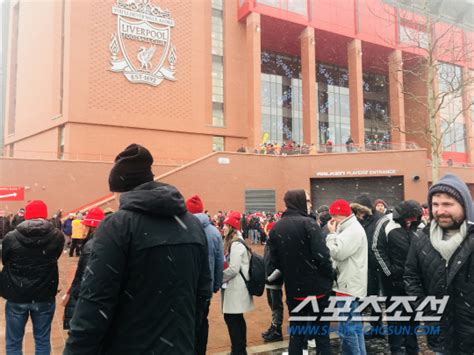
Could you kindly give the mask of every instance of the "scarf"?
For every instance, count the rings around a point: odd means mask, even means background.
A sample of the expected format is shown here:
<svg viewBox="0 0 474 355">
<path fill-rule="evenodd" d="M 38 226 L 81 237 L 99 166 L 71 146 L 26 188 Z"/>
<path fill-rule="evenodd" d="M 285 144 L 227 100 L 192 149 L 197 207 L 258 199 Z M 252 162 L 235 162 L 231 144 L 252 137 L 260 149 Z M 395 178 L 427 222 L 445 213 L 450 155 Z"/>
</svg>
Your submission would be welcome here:
<svg viewBox="0 0 474 355">
<path fill-rule="evenodd" d="M 430 227 L 430 240 L 435 250 L 437 250 L 446 261 L 448 262 L 456 250 L 461 244 L 465 238 L 467 234 L 467 224 L 465 220 L 459 230 L 459 231 L 451 235 L 450 239 L 443 240 L 444 230 L 433 220 Z"/>
</svg>

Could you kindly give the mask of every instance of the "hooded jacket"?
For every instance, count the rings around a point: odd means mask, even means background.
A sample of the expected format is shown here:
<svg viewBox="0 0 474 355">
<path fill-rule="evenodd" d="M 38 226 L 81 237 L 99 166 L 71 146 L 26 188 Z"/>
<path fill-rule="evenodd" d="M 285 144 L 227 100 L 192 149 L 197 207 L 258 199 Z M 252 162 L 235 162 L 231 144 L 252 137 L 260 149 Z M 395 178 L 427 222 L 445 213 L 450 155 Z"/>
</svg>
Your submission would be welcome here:
<svg viewBox="0 0 474 355">
<path fill-rule="evenodd" d="M 78 303 L 72 320 L 64 354 L 194 354 L 196 319 L 201 319 L 205 306 L 211 297 L 211 283 L 207 239 L 198 219 L 186 211 L 184 198 L 174 186 L 156 182 L 148 182 L 122 194 L 119 211 L 105 218 L 97 229 L 93 249 L 81 286 Z"/>
<path fill-rule="evenodd" d="M 221 236 L 217 228 L 211 224 L 208 214 L 200 213 L 194 215 L 199 220 L 207 238 L 208 246 L 209 259 L 210 273 L 212 281 L 212 291 L 217 292 L 220 288 L 222 284 L 224 261 L 223 241 Z"/>
<path fill-rule="evenodd" d="M 407 295 L 418 296 L 418 303 L 427 296 L 435 296 L 440 298 L 446 295 L 450 297 L 440 322 L 424 322 L 428 325 L 440 326 L 441 331 L 439 335 L 427 335 L 428 346 L 434 351 L 443 352 L 450 354 L 472 354 L 474 347 L 474 247 L 474 210 L 472 200 L 468 188 L 458 177 L 448 174 L 439 180 L 437 184 L 446 184 L 457 190 L 463 198 L 464 204 L 465 219 L 467 223 L 467 234 L 465 238 L 447 263 L 440 254 L 431 244 L 429 226 L 425 227 L 413 240 L 406 263 L 404 279 Z M 435 311 L 430 311 L 429 308 L 423 312 L 427 316 L 436 316 Z M 432 217 L 431 203 L 429 203 L 430 214 Z"/>
<path fill-rule="evenodd" d="M 291 190 L 286 193 L 284 199 L 287 208 L 282 217 L 274 226 L 270 232 L 269 241 L 271 258 L 273 266 L 282 272 L 287 301 L 296 298 L 321 295 L 330 293 L 333 277 L 333 271 L 328 249 L 320 228 L 314 219 L 308 216 L 306 200 L 306 194 L 304 190 Z"/>
<path fill-rule="evenodd" d="M 9 301 L 17 303 L 48 302 L 54 301 L 58 288 L 58 269 L 57 260 L 61 256 L 64 245 L 64 235 L 46 219 L 33 219 L 25 221 L 17 226 L 16 230 L 12 231 L 5 236 L 2 244 L 3 282 L 3 296 Z"/>
<path fill-rule="evenodd" d="M 410 200 L 402 202 L 395 207 L 393 214 L 386 215 L 378 222 L 371 247 L 382 271 L 384 286 L 389 295 L 401 295 L 405 294 L 403 280 L 404 269 L 411 242 L 415 235 L 418 225 L 421 221 L 422 211 L 421 207 L 418 202 Z M 407 218 L 417 218 L 416 222 L 412 223 L 408 229 L 404 221 Z"/>
</svg>

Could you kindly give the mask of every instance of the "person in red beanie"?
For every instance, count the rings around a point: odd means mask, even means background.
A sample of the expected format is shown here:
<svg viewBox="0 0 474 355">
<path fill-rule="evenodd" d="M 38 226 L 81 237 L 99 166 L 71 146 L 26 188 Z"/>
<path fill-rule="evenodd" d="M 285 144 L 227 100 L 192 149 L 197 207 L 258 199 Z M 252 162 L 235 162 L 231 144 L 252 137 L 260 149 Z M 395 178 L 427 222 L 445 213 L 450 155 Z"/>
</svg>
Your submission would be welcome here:
<svg viewBox="0 0 474 355">
<path fill-rule="evenodd" d="M 79 297 L 79 292 L 82 280 L 84 276 L 86 267 L 90 257 L 95 239 L 94 237 L 96 229 L 105 217 L 104 212 L 99 208 L 95 207 L 90 210 L 81 222 L 84 226 L 84 230 L 85 238 L 82 246 L 82 250 L 72 284 L 67 293 L 63 298 L 63 305 L 65 309 L 63 321 L 63 329 L 69 329 L 69 323 L 72 318 L 77 301 Z"/>
<path fill-rule="evenodd" d="M 247 329 L 243 313 L 253 310 L 254 306 L 252 297 L 249 293 L 244 279 L 249 280 L 250 256 L 241 233 L 240 228 L 241 215 L 239 212 L 231 211 L 224 220 L 223 234 L 224 232 L 224 253 L 228 267 L 224 269 L 223 275 L 222 296 L 222 310 L 224 314 L 224 319 L 228 329 L 231 342 L 231 354 L 246 354 L 247 339 L 246 335 Z"/>
<path fill-rule="evenodd" d="M 189 212 L 193 214 L 203 213 L 204 210 L 202 201 L 198 195 L 195 195 L 186 201 L 186 207 Z"/>
<path fill-rule="evenodd" d="M 6 354 L 22 354 L 22 346 L 26 323 L 31 315 L 36 354 L 49 354 L 51 350 L 50 335 L 55 308 L 55 298 L 58 288 L 58 266 L 57 261 L 62 254 L 64 243 L 64 235 L 47 220 L 48 213 L 46 204 L 39 200 L 33 200 L 26 206 L 24 215 L 25 221 L 19 224 L 16 229 L 8 233 L 2 243 L 3 282 L 2 295 L 7 301 L 5 309 L 6 329 L 5 338 Z"/>
<path fill-rule="evenodd" d="M 352 297 L 350 304 L 350 312 L 343 315 L 348 317 L 347 321 L 339 321 L 339 335 L 341 339 L 342 354 L 366 354 L 365 342 L 362 322 L 353 320 L 352 317 L 360 317 L 360 314 L 355 311 L 359 304 L 358 298 L 366 297 L 367 291 L 368 253 L 368 245 L 365 230 L 354 215 L 348 202 L 341 199 L 333 202 L 328 210 L 332 217 L 328 224 L 329 234 L 326 239 L 326 243 L 329 249 L 332 258 L 338 272 L 336 281 L 333 287 L 336 296 L 347 297 Z M 338 302 L 338 306 L 342 308 L 347 306 L 347 302 L 343 300 Z"/>
</svg>

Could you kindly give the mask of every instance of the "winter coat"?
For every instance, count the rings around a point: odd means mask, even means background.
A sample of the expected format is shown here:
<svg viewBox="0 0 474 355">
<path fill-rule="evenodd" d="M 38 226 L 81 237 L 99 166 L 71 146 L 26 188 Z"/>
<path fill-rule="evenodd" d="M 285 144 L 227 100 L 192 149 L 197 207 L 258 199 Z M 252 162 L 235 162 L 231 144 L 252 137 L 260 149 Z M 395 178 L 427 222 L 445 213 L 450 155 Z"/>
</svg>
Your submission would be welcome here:
<svg viewBox="0 0 474 355">
<path fill-rule="evenodd" d="M 76 270 L 74 278 L 72 282 L 71 287 L 69 291 L 70 294 L 69 299 L 65 307 L 63 322 L 63 329 L 70 329 L 70 322 L 74 313 L 74 310 L 76 306 L 79 295 L 80 288 L 90 256 L 92 252 L 95 239 L 92 232 L 85 240 Z"/>
<path fill-rule="evenodd" d="M 359 211 L 366 213 L 366 215 L 363 220 L 359 220 L 359 222 L 363 227 L 366 233 L 368 244 L 368 270 L 367 295 L 378 295 L 379 291 L 379 281 L 380 267 L 376 259 L 371 247 L 373 243 L 373 237 L 378 221 L 384 216 L 377 211 L 373 211 L 366 206 L 356 203 L 350 205 L 352 209 L 356 214 Z"/>
<path fill-rule="evenodd" d="M 382 271 L 382 280 L 384 287 L 387 292 L 387 296 L 396 295 L 405 295 L 403 279 L 405 265 L 411 242 L 415 235 L 415 229 L 408 230 L 392 218 L 392 213 L 382 218 L 377 226 L 372 245 L 370 246 L 379 264 Z"/>
<path fill-rule="evenodd" d="M 222 284 L 223 270 L 224 262 L 224 258 L 223 243 L 222 238 L 217 228 L 210 223 L 209 215 L 202 213 L 195 215 L 199 220 L 207 238 L 208 246 L 209 263 L 210 267 L 210 273 L 212 281 L 212 291 L 217 292 L 220 288 Z"/>
<path fill-rule="evenodd" d="M 315 220 L 309 217 L 306 211 L 306 196 L 304 190 L 296 190 L 302 192 L 289 196 L 290 201 L 285 201 L 288 207 L 280 219 L 271 230 L 269 239 L 271 256 L 273 265 L 283 273 L 283 278 L 287 300 L 312 296 L 330 294 L 333 277 L 333 270 L 328 249 L 321 231 Z"/>
<path fill-rule="evenodd" d="M 265 271 L 266 283 L 265 281 L 266 288 L 275 289 L 282 289 L 283 282 L 283 278 L 281 275 L 272 281 L 268 281 L 268 277 L 274 272 L 275 272 L 276 268 L 273 262 L 271 255 L 270 245 L 271 241 L 272 240 L 268 239 L 264 249 L 264 259 Z"/>
<path fill-rule="evenodd" d="M 84 239 L 84 235 L 83 237 L 84 231 L 84 225 L 83 225 L 81 220 L 77 219 L 76 219 L 72 221 L 72 233 L 71 238 L 74 239 Z"/>
<path fill-rule="evenodd" d="M 58 287 L 58 267 L 57 260 L 62 254 L 64 243 L 64 236 L 46 219 L 34 219 L 25 221 L 17 226 L 16 230 L 9 232 L 5 237 L 2 244 L 3 282 L 3 297 L 11 302 L 20 303 L 45 302 L 54 302 Z"/>
<path fill-rule="evenodd" d="M 2 240 L 9 231 L 10 233 L 11 227 L 10 222 L 8 218 L 9 217 L 1 216 L 0 219 L 0 240 Z"/>
<path fill-rule="evenodd" d="M 249 293 L 244 280 L 240 273 L 241 271 L 247 281 L 249 278 L 250 254 L 247 249 L 243 244 L 245 242 L 243 238 L 239 236 L 240 241 L 236 241 L 231 244 L 230 251 L 227 258 L 228 266 L 223 272 L 222 312 L 225 314 L 238 314 L 247 312 L 254 309 L 253 298 Z"/>
<path fill-rule="evenodd" d="M 72 234 L 72 219 L 69 218 L 65 220 L 62 227 L 64 235 L 71 236 Z"/>
<path fill-rule="evenodd" d="M 419 302 L 427 296 L 435 296 L 440 298 L 447 295 L 449 299 L 441 321 L 425 322 L 426 325 L 440 326 L 440 334 L 427 336 L 428 344 L 431 350 L 454 355 L 472 354 L 474 349 L 474 208 L 468 188 L 461 180 L 452 175 L 448 175 L 437 182 L 454 187 L 462 196 L 464 203 L 465 219 L 468 225 L 467 235 L 448 263 L 432 245 L 430 238 L 430 229 L 429 225 L 413 239 L 406 263 L 404 278 L 407 295 L 418 296 Z M 425 316 L 437 316 L 434 311 L 430 311 L 428 306 L 424 311 Z"/>
<path fill-rule="evenodd" d="M 194 354 L 196 319 L 201 319 L 204 309 L 211 297 L 211 284 L 207 240 L 199 220 L 186 210 L 184 198 L 174 186 L 156 182 L 149 182 L 121 195 L 119 210 L 103 220 L 96 231 L 94 244 L 82 283 L 77 304 L 70 325 L 69 336 L 63 354 Z"/>
<path fill-rule="evenodd" d="M 328 247 L 336 268 L 337 278 L 333 288 L 334 291 L 356 297 L 365 297 L 367 293 L 368 248 L 367 238 L 364 229 L 355 216 L 351 215 L 338 225 L 336 232 L 327 236 L 326 241 Z"/>
</svg>

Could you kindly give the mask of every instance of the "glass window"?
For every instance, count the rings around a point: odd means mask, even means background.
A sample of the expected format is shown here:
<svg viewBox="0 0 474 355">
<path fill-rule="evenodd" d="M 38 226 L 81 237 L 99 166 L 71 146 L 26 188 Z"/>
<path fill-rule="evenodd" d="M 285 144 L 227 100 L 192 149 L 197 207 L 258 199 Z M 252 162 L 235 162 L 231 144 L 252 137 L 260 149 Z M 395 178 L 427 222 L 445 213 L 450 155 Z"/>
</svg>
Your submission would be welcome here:
<svg viewBox="0 0 474 355">
<path fill-rule="evenodd" d="M 213 109 L 212 114 L 212 125 L 221 127 L 224 126 L 224 61 L 223 57 L 224 53 L 224 34 L 223 11 L 223 0 L 213 0 L 212 3 L 211 40 L 212 44 L 212 105 Z"/>
<path fill-rule="evenodd" d="M 214 136 L 212 140 L 212 148 L 214 152 L 217 151 L 224 151 L 224 137 L 216 136 Z"/>
<path fill-rule="evenodd" d="M 444 151 L 455 152 L 466 152 L 465 129 L 462 102 L 462 95 L 463 91 L 462 84 L 462 71 L 461 67 L 445 63 L 441 63 L 438 68 L 438 88 L 440 97 L 442 104 L 439 111 L 442 125 L 442 132 L 441 130 Z"/>
<path fill-rule="evenodd" d="M 224 123 L 223 104 L 221 104 L 223 103 L 213 102 L 212 107 L 213 108 L 212 115 L 212 125 L 220 127 L 224 127 Z"/>
<path fill-rule="evenodd" d="M 287 3 L 287 10 L 301 15 L 307 15 L 307 0 L 288 0 Z"/>
<path fill-rule="evenodd" d="M 58 159 L 64 159 L 64 147 L 65 143 L 64 130 L 64 126 L 60 126 L 58 129 Z"/>
<path fill-rule="evenodd" d="M 333 151 L 337 151 L 345 148 L 344 144 L 350 138 L 350 110 L 349 103 L 348 72 L 346 68 L 324 63 L 317 63 L 316 68 L 316 75 L 318 91 L 317 104 L 318 102 L 318 121 L 319 143 L 325 145 L 330 139 L 333 143 Z"/>
<path fill-rule="evenodd" d="M 268 133 L 268 142 L 282 144 L 291 140 L 298 144 L 302 144 L 303 137 L 302 126 L 302 83 L 300 78 L 301 64 L 299 58 L 291 56 L 262 51 L 261 88 L 262 128 L 263 134 Z"/>
<path fill-rule="evenodd" d="M 389 147 L 390 137 L 389 97 L 389 88 L 387 75 L 382 74 L 364 73 L 363 78 L 364 108 L 365 144 L 372 149 L 381 149 Z"/>
</svg>

